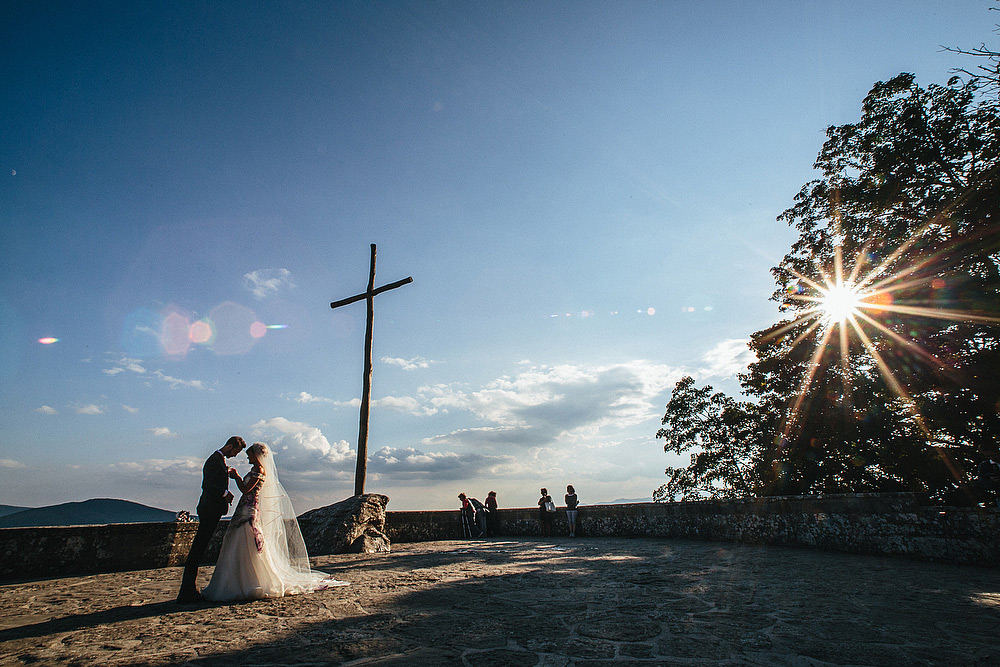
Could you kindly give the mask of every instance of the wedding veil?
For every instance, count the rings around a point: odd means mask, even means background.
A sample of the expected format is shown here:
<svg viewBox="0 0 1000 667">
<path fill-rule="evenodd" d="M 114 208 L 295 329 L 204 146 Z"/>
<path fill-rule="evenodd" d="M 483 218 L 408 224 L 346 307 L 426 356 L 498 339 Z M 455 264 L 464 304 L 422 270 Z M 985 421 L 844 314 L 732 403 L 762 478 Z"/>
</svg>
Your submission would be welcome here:
<svg viewBox="0 0 1000 667">
<path fill-rule="evenodd" d="M 279 480 L 272 452 L 264 443 L 255 443 L 249 448 L 254 450 L 265 474 L 259 493 L 258 517 L 260 532 L 277 569 L 285 572 L 294 580 L 284 582 L 293 586 L 314 581 L 322 573 L 314 572 L 310 569 L 308 553 L 290 500 Z M 297 575 L 301 575 L 303 581 L 296 581 Z"/>
</svg>

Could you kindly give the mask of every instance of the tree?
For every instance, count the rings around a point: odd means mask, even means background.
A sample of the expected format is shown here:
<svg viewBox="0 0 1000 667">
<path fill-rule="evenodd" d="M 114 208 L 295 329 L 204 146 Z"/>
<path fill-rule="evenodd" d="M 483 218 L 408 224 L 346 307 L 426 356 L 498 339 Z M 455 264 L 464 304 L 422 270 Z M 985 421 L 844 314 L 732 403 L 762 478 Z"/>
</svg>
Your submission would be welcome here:
<svg viewBox="0 0 1000 667">
<path fill-rule="evenodd" d="M 946 51 L 975 57 L 986 62 L 977 66 L 973 72 L 963 68 L 957 68 L 953 71 L 961 75 L 979 78 L 985 83 L 989 91 L 995 94 L 1000 94 L 1000 52 L 988 47 L 984 42 L 979 47 L 972 49 L 967 49 L 959 47 L 944 47 Z M 1000 7 L 990 7 L 989 10 L 1000 11 Z M 993 32 L 1000 32 L 999 24 Z"/>
<path fill-rule="evenodd" d="M 740 379 L 746 404 L 679 382 L 663 420 L 667 451 L 701 450 L 686 469 L 668 469 L 669 482 L 657 492 L 663 497 L 679 497 L 905 489 L 941 496 L 961 486 L 981 444 L 995 446 L 1000 429 L 997 407 L 1000 396 L 1000 332 L 997 305 L 1000 301 L 1000 124 L 997 101 L 981 94 L 983 78 L 953 79 L 946 85 L 918 86 L 912 74 L 905 73 L 875 85 L 863 102 L 860 122 L 831 127 L 815 165 L 822 177 L 806 184 L 780 218 L 801 234 L 781 263 L 772 270 L 778 288 L 773 296 L 787 317 L 772 327 L 752 335 L 750 345 L 758 359 Z"/>
<path fill-rule="evenodd" d="M 668 482 L 654 492 L 654 500 L 743 497 L 757 494 L 764 477 L 755 434 L 762 432 L 757 421 L 761 416 L 752 403 L 739 403 L 722 393 L 712 394 L 711 385 L 697 390 L 693 379 L 689 376 L 680 380 L 675 387 L 660 429 L 655 436 L 665 440 L 664 450 L 680 454 L 693 446 L 699 450 L 692 454 L 690 466 L 683 468 L 667 468 Z"/>
</svg>

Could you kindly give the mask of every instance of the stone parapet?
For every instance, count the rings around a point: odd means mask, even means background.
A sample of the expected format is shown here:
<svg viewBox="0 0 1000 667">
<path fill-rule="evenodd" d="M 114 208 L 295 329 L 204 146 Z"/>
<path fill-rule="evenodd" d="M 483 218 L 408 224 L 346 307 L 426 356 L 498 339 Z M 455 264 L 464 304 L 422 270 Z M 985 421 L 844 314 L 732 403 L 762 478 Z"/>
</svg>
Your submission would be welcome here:
<svg viewBox="0 0 1000 667">
<path fill-rule="evenodd" d="M 183 564 L 197 528 L 197 523 L 163 522 L 123 524 L 72 526 L 67 527 L 9 528 L 0 529 L 0 578 L 7 579 L 64 576 L 164 567 Z"/>
<path fill-rule="evenodd" d="M 577 522 L 577 537 L 671 537 L 766 545 L 801 547 L 857 554 L 902 556 L 920 559 L 995 567 L 1000 566 L 1000 512 L 994 509 L 937 507 L 924 504 L 916 494 L 844 494 L 823 496 L 768 497 L 735 501 L 706 501 L 671 503 L 644 503 L 580 506 Z M 387 532 L 393 543 L 462 538 L 459 510 L 426 512 L 387 512 Z M 518 508 L 499 511 L 499 531 L 502 536 L 540 536 L 537 508 Z M 560 508 L 553 523 L 553 536 L 568 534 L 565 511 Z"/>
<path fill-rule="evenodd" d="M 924 504 L 913 494 L 852 494 L 846 495 L 763 498 L 740 501 L 708 501 L 673 503 L 642 503 L 580 506 L 577 533 L 578 537 L 646 537 L 679 538 L 796 547 L 861 554 L 898 556 L 960 564 L 1000 567 L 1000 512 L 994 509 L 937 507 Z M 5 580 L 158 568 L 183 564 L 198 526 L 197 522 L 176 522 L 86 526 L 0 529 L 0 578 Z M 392 543 L 460 539 L 462 535 L 458 509 L 438 511 L 386 511 L 385 531 Z M 528 537 L 540 535 L 537 508 L 500 509 L 499 526 L 501 536 Z M 222 522 L 206 555 L 206 563 L 214 562 L 226 525 Z M 565 510 L 559 509 L 553 524 L 553 536 L 567 535 Z M 306 540 L 312 556 L 327 552 Z"/>
</svg>

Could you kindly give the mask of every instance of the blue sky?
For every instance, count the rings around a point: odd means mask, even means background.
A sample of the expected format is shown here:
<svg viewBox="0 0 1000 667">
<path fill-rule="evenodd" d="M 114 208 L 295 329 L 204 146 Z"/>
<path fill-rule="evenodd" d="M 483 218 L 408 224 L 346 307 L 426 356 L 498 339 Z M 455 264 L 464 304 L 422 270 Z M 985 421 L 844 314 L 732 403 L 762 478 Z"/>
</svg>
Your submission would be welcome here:
<svg viewBox="0 0 1000 667">
<path fill-rule="evenodd" d="M 331 311 L 329 303 L 365 290 L 371 242 L 378 245 L 377 285 L 412 276 L 415 282 L 377 297 L 368 491 L 390 495 L 390 509 L 452 508 L 460 491 L 482 498 L 493 488 L 504 506 L 534 506 L 538 488 L 576 486 L 583 504 L 649 496 L 673 461 L 654 437 L 673 383 L 686 373 L 733 394 L 749 334 L 778 320 L 770 272 L 795 237 L 777 217 L 809 178 L 827 125 L 855 121 L 871 84 L 908 70 L 923 84 L 946 81 L 951 68 L 972 64 L 940 46 L 974 47 L 991 40 L 997 19 L 986 0 L 829 2 L 91 2 L 5 2 L 0 9 L 0 106 L 5 124 L 0 136 L 0 318 L 0 503 L 33 506 L 98 497 L 121 497 L 170 509 L 194 509 L 202 461 L 232 433 L 273 444 L 281 477 L 300 512 L 353 494 L 365 317 L 364 302 Z"/>
</svg>

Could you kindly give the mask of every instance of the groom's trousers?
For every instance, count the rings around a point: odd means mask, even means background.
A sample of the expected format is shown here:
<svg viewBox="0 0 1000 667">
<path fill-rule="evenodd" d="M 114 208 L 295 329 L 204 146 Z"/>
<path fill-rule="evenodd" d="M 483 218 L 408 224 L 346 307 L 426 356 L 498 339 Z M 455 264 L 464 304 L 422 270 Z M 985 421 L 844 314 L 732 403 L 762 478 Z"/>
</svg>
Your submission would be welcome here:
<svg viewBox="0 0 1000 667">
<path fill-rule="evenodd" d="M 209 543 L 221 519 L 221 515 L 215 514 L 210 514 L 206 516 L 199 516 L 200 523 L 187 558 L 180 590 L 182 594 L 192 594 L 197 592 L 196 580 L 199 566 L 207 549 Z"/>
</svg>

